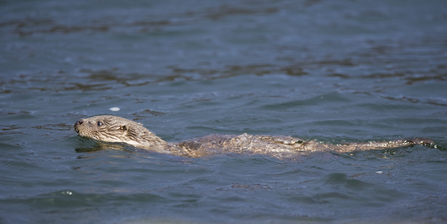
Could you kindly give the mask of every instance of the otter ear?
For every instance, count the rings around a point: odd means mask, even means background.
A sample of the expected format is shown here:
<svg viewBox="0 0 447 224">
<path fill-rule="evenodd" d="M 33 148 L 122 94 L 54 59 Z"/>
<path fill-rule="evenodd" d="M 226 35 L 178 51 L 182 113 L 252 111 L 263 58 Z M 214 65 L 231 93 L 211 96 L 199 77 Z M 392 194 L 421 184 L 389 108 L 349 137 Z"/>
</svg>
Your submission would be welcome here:
<svg viewBox="0 0 447 224">
<path fill-rule="evenodd" d="M 129 130 L 128 129 L 126 125 L 122 125 L 120 128 L 120 130 L 127 131 L 125 130 Z"/>
<path fill-rule="evenodd" d="M 125 135 L 131 138 L 133 138 L 139 135 L 138 131 L 133 127 L 131 126 L 122 126 L 126 128 L 122 130 L 125 132 Z"/>
</svg>

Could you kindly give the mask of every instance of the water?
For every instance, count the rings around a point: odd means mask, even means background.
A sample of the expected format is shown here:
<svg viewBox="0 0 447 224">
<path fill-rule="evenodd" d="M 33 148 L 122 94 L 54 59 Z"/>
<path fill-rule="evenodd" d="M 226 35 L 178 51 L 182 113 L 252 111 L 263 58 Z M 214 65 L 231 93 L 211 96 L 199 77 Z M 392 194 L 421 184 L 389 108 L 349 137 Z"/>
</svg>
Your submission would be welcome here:
<svg viewBox="0 0 447 224">
<path fill-rule="evenodd" d="M 443 1 L 311 1 L 113 1 L 0 1 L 0 146 L 2 154 L 0 161 L 0 223 L 212 223 L 442 223 L 447 221 L 447 130 L 447 25 L 447 4 Z M 75 135 L 72 126 L 77 119 L 100 114 L 113 114 L 138 121 L 167 141 L 179 141 L 210 134 L 252 134 L 287 135 L 333 143 L 377 141 L 417 137 L 431 138 L 438 144 L 438 149 L 421 146 L 346 154 L 322 152 L 284 161 L 261 155 L 250 156 L 233 154 L 194 159 L 152 153 L 125 146 L 125 150 L 92 151 L 92 142 Z M 111 107 L 120 107 L 119 112 L 110 111 Z"/>
</svg>

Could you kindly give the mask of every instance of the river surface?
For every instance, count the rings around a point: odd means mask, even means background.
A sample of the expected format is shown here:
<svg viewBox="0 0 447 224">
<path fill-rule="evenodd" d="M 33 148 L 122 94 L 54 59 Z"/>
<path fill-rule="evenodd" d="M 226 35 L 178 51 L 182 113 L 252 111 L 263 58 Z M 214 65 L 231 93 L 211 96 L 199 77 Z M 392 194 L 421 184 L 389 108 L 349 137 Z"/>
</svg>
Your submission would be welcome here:
<svg viewBox="0 0 447 224">
<path fill-rule="evenodd" d="M 237 0 L 146 1 L 88 0 L 1 0 L 0 8 L 0 223 L 443 223 L 447 222 L 447 69 L 447 2 L 443 0 L 414 1 L 410 0 L 350 0 Z M 124 150 L 110 149 L 98 150 L 97 143 L 77 136 L 73 129 L 75 120 L 101 114 L 121 116 L 141 123 L 165 140 L 175 142 L 211 134 L 231 134 L 288 135 L 327 143 L 362 142 L 425 137 L 437 142 L 433 147 L 419 146 L 339 154 L 331 152 L 320 152 L 285 160 L 262 155 L 229 154 L 198 158 L 186 158 L 154 153 L 124 145 Z"/>
</svg>

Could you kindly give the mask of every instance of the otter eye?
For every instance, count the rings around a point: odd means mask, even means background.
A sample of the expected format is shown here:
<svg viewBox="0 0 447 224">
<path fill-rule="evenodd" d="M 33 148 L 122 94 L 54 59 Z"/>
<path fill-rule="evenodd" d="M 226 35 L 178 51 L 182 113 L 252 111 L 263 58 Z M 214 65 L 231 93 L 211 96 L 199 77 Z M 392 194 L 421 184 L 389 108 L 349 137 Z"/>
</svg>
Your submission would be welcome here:
<svg viewBox="0 0 447 224">
<path fill-rule="evenodd" d="M 104 124 L 100 121 L 98 121 L 97 124 L 97 126 L 100 126 Z"/>
</svg>

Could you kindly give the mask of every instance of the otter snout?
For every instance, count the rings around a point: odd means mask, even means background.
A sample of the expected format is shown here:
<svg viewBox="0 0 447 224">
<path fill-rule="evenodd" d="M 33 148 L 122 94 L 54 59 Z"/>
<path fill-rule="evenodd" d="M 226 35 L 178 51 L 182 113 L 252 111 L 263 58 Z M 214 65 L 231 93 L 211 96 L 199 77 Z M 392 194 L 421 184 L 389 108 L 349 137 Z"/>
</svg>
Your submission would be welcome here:
<svg viewBox="0 0 447 224">
<path fill-rule="evenodd" d="M 79 128 L 78 127 L 84 123 L 84 120 L 82 119 L 80 119 L 76 121 L 74 125 L 74 129 L 78 134 L 79 132 Z"/>
<path fill-rule="evenodd" d="M 83 124 L 84 120 L 83 122 L 83 119 L 78 119 L 80 120 L 76 121 L 75 125 L 79 125 Z"/>
</svg>

